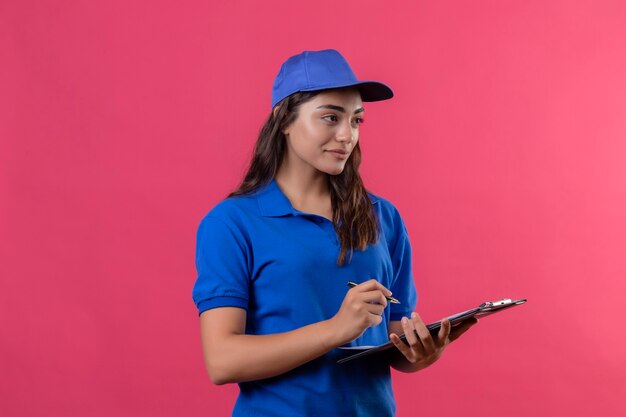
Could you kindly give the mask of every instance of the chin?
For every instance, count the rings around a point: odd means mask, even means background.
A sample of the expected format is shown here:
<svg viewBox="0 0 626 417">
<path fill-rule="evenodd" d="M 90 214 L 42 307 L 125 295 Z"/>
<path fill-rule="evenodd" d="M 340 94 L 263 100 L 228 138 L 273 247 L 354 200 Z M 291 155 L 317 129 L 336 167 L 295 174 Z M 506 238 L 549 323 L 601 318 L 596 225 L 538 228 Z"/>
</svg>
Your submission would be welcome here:
<svg viewBox="0 0 626 417">
<path fill-rule="evenodd" d="M 326 170 L 325 171 L 326 173 L 330 175 L 334 176 L 338 175 L 342 173 L 344 169 L 344 166 L 340 166 L 342 167 Z"/>
</svg>

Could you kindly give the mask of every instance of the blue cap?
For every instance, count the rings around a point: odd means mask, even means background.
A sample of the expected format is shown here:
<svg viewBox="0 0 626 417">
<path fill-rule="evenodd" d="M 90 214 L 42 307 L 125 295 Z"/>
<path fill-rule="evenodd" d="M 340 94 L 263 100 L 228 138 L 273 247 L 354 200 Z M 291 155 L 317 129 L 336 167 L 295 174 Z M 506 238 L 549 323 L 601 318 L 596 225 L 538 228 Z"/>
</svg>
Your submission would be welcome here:
<svg viewBox="0 0 626 417">
<path fill-rule="evenodd" d="M 272 92 L 272 108 L 283 99 L 292 94 L 301 91 L 311 91 L 334 88 L 354 86 L 360 91 L 362 101 L 369 102 L 389 99 L 393 97 L 393 92 L 390 87 L 380 82 L 368 80 L 358 80 L 344 57 L 337 51 L 332 49 L 317 51 L 305 51 L 289 58 L 282 65 L 274 81 Z"/>
</svg>

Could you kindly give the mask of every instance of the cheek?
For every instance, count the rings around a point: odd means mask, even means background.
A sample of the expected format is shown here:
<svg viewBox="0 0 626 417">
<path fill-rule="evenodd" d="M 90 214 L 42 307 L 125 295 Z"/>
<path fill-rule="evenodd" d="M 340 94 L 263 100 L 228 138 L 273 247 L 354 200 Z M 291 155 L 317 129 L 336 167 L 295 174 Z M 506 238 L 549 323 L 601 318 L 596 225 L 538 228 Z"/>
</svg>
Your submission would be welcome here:
<svg viewBox="0 0 626 417">
<path fill-rule="evenodd" d="M 302 132 L 298 132 L 298 136 L 292 136 L 288 139 L 293 152 L 294 152 L 301 157 L 305 158 L 309 158 L 314 157 L 319 147 L 319 141 L 315 140 L 315 138 Z"/>
<path fill-rule="evenodd" d="M 303 145 L 310 148 L 314 148 L 319 146 L 327 142 L 332 135 L 328 130 L 323 127 L 316 126 L 312 125 L 308 125 L 303 127 L 301 131 L 301 135 L 299 138 Z"/>
</svg>

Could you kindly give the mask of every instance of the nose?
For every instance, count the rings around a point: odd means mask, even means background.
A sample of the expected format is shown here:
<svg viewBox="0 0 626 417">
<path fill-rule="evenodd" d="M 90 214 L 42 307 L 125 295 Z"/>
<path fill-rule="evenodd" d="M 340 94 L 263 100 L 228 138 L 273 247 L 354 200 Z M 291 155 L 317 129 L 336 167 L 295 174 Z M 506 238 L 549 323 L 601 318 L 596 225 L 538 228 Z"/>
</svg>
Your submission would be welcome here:
<svg viewBox="0 0 626 417">
<path fill-rule="evenodd" d="M 354 140 L 357 133 L 352 127 L 349 121 L 339 124 L 338 130 L 336 136 L 336 140 L 339 142 L 350 142 Z"/>
</svg>

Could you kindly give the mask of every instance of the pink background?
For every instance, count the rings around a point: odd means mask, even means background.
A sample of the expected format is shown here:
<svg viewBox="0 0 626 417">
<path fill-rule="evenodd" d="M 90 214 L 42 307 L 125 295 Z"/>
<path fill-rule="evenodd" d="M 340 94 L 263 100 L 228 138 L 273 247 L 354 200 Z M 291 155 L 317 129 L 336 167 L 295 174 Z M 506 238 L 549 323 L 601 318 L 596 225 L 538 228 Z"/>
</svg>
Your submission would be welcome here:
<svg viewBox="0 0 626 417">
<path fill-rule="evenodd" d="M 392 101 L 369 104 L 362 132 L 363 176 L 369 189 L 392 200 L 405 218 L 414 248 L 415 279 L 420 296 L 418 310 L 428 322 L 492 298 L 527 297 L 527 305 L 489 318 L 449 348 L 440 362 L 418 374 L 394 376 L 399 415 L 479 416 L 502 410 L 508 416 L 626 416 L 626 342 L 623 330 L 626 261 L 626 7 L 624 1 L 396 1 L 320 1 L 309 3 L 282 1 L 109 1 L 103 2 L 3 0 L 0 11 L 0 416 L 118 416 L 229 415 L 238 387 L 212 385 L 206 375 L 201 355 L 196 312 L 191 299 L 196 226 L 203 215 L 240 181 L 260 125 L 269 111 L 271 84 L 282 60 L 305 49 L 337 48 L 348 58 L 359 77 L 385 80 L 397 93 Z"/>
</svg>

